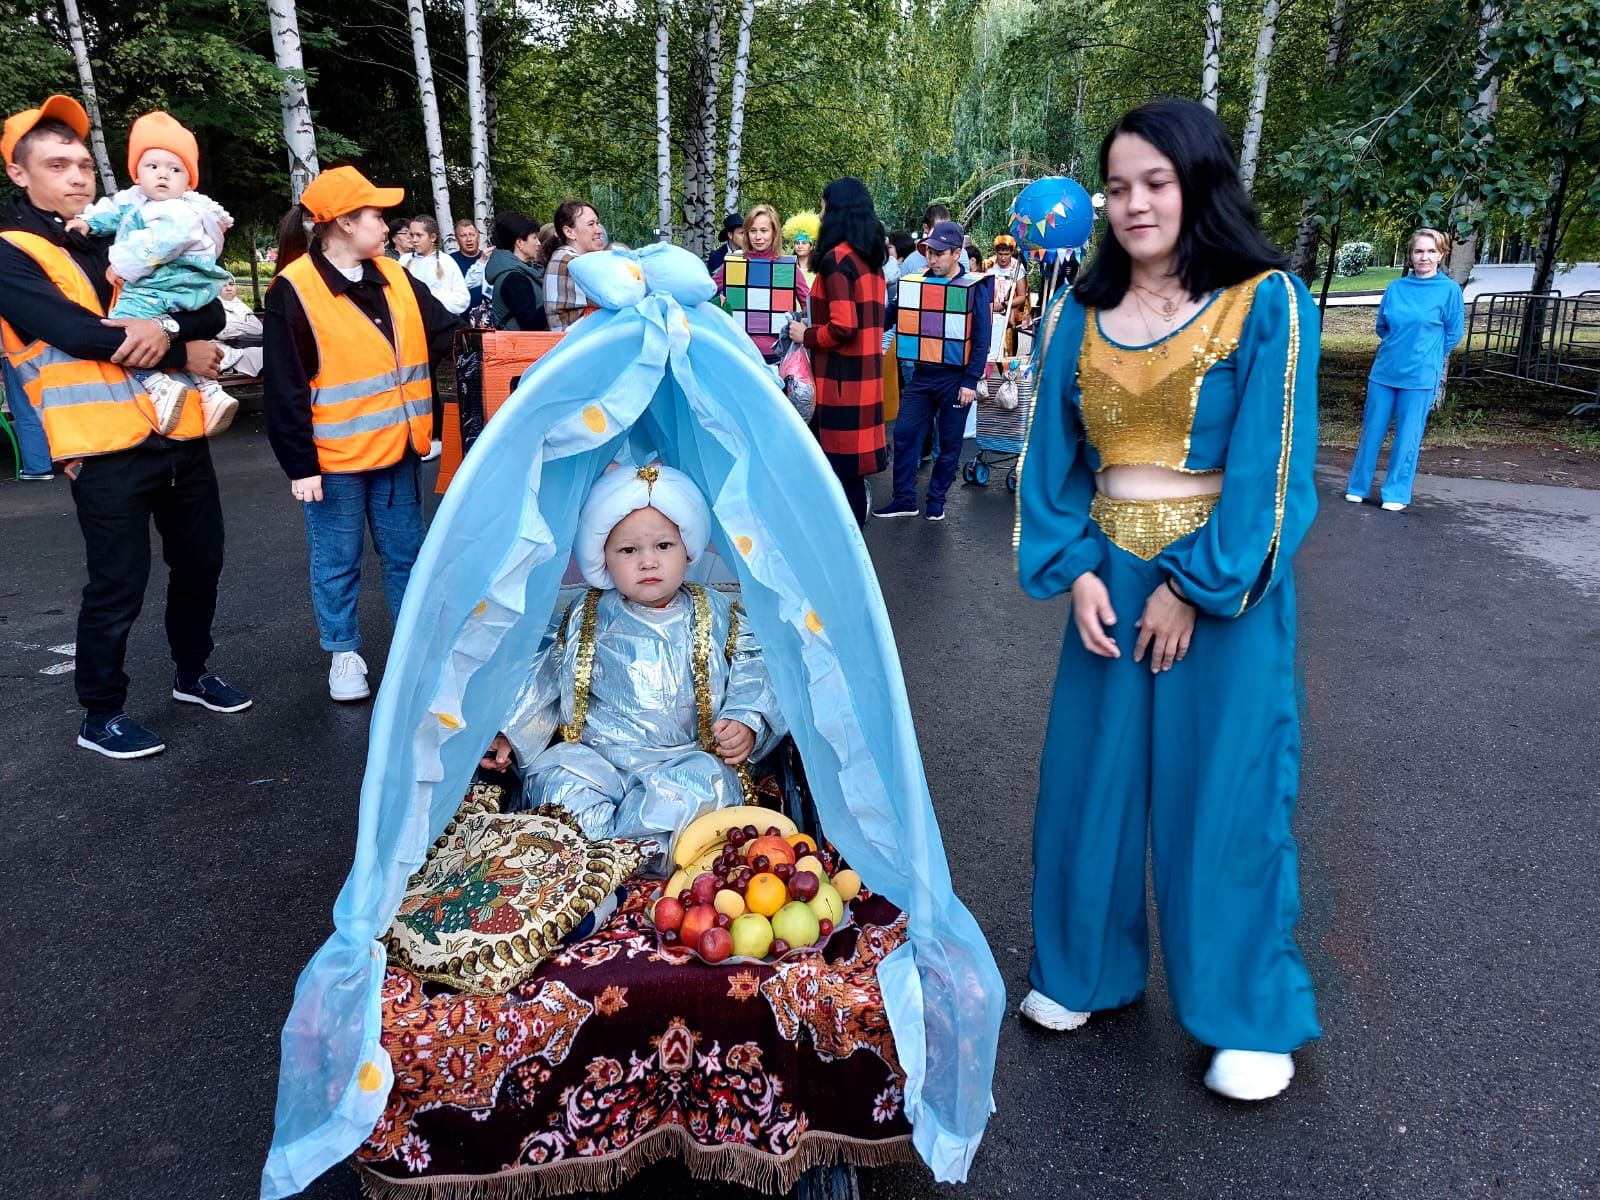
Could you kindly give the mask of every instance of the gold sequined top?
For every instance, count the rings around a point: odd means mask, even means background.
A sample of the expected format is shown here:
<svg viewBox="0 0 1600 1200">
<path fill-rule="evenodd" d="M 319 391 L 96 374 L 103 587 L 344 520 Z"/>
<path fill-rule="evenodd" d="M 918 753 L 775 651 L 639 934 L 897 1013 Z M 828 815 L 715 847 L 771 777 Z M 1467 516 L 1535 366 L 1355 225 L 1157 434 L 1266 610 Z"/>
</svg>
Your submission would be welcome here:
<svg viewBox="0 0 1600 1200">
<path fill-rule="evenodd" d="M 1233 415 L 1200 411 L 1201 387 L 1210 373 L 1232 369 L 1230 358 L 1239 347 L 1242 329 L 1258 288 L 1266 273 L 1217 292 L 1191 320 L 1168 337 L 1144 347 L 1127 347 L 1111 340 L 1100 330 L 1098 311 L 1087 312 L 1078 366 L 1082 421 L 1096 472 L 1110 466 L 1152 465 L 1189 473 L 1208 473 L 1222 470 L 1227 442 L 1226 427 L 1208 429 Z"/>
</svg>

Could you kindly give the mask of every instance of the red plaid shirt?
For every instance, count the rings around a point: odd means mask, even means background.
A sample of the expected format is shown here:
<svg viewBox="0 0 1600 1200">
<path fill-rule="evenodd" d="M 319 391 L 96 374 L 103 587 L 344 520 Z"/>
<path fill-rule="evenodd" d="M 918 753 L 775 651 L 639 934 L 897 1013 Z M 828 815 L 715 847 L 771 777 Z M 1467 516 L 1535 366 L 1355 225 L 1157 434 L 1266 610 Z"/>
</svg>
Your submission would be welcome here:
<svg viewBox="0 0 1600 1200">
<path fill-rule="evenodd" d="M 885 315 L 885 279 L 881 270 L 874 270 L 846 243 L 832 249 L 820 267 L 810 301 L 815 323 L 807 329 L 803 343 L 813 351 L 813 367 L 816 380 L 816 426 L 821 447 L 837 471 L 845 474 L 868 475 L 883 471 L 887 463 L 883 412 L 882 349 Z"/>
</svg>

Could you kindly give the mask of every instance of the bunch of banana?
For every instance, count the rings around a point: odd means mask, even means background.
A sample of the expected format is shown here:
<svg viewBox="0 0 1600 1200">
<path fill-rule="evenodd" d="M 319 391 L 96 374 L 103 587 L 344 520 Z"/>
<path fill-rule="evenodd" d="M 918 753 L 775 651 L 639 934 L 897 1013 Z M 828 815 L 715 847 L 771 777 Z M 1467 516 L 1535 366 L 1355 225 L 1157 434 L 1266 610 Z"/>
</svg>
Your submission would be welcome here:
<svg viewBox="0 0 1600 1200">
<path fill-rule="evenodd" d="M 730 831 L 753 827 L 759 834 L 775 826 L 784 838 L 797 833 L 798 829 L 794 822 L 776 810 L 750 805 L 742 805 L 717 810 L 702 815 L 690 823 L 679 836 L 673 848 L 673 860 L 678 870 L 669 881 L 663 895 L 675 896 L 699 874 L 709 870 L 728 842 Z"/>
</svg>

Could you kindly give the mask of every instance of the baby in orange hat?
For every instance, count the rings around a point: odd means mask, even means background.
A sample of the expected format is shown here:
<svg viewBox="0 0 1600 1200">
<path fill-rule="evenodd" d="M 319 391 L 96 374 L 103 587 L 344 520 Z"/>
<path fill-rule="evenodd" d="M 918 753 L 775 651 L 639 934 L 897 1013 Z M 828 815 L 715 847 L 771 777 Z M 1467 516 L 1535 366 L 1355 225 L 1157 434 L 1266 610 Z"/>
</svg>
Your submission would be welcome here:
<svg viewBox="0 0 1600 1200">
<path fill-rule="evenodd" d="M 98 200 L 67 228 L 97 235 L 116 235 L 108 259 L 122 283 L 109 315 L 115 318 L 142 318 L 160 320 L 170 336 L 178 331 L 170 313 L 197 310 L 216 300 L 231 277 L 218 261 L 232 218 L 216 201 L 194 190 L 198 180 L 198 147 L 194 135 L 166 112 L 154 111 L 137 119 L 130 130 L 128 162 L 135 185 Z M 139 377 L 155 408 L 160 432 L 165 435 L 178 426 L 188 389 L 199 391 L 207 436 L 225 431 L 236 413 L 239 403 L 213 380 L 150 371 Z"/>
</svg>

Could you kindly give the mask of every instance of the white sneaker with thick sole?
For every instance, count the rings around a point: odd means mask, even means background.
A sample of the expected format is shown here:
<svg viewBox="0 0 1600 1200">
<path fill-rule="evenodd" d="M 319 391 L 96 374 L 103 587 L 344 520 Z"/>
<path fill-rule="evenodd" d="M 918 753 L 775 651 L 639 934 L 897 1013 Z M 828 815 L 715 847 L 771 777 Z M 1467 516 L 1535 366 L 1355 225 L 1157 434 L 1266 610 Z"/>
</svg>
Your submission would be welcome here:
<svg viewBox="0 0 1600 1200">
<path fill-rule="evenodd" d="M 1384 502 L 1381 507 L 1385 511 L 1397 512 L 1402 511 L 1408 506 L 1404 503 L 1398 502 Z"/>
<path fill-rule="evenodd" d="M 328 676 L 329 694 L 333 700 L 343 702 L 362 700 L 370 696 L 367 665 L 357 652 L 334 652 Z"/>
<path fill-rule="evenodd" d="M 171 434 L 181 420 L 187 389 L 181 382 L 161 372 L 151 372 L 139 377 L 139 383 L 150 399 L 157 418 L 157 431 L 164 436 Z"/>
<path fill-rule="evenodd" d="M 1262 1101 L 1279 1095 L 1287 1088 L 1294 1075 L 1294 1066 L 1291 1054 L 1228 1049 L 1220 1049 L 1216 1053 L 1204 1078 L 1205 1086 L 1218 1094 L 1240 1101 Z"/>
<path fill-rule="evenodd" d="M 1068 1009 L 1036 990 L 1031 990 L 1019 1007 L 1021 1015 L 1032 1023 L 1051 1031 L 1066 1032 L 1081 1028 L 1092 1014 Z"/>
<path fill-rule="evenodd" d="M 1348 502 L 1359 504 L 1363 502 L 1364 497 L 1352 492 L 1345 492 L 1344 499 Z"/>
<path fill-rule="evenodd" d="M 204 421 L 204 435 L 211 438 L 223 432 L 232 424 L 240 403 L 215 380 L 201 379 L 198 384 Z"/>
</svg>

